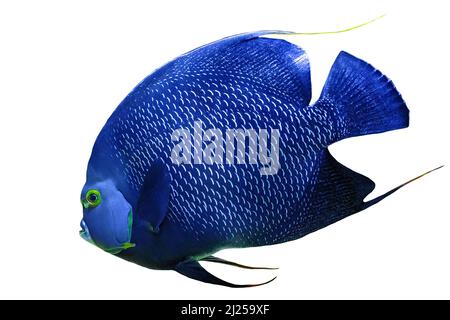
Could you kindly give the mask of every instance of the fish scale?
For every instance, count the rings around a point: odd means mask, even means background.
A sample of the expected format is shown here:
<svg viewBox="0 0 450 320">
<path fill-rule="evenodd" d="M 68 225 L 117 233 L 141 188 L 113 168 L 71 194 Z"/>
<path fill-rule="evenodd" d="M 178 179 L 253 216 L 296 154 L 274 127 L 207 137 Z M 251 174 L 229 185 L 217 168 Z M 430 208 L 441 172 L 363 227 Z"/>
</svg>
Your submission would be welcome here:
<svg viewBox="0 0 450 320">
<path fill-rule="evenodd" d="M 198 93 L 187 90 L 182 78 L 178 86 L 172 77 L 170 88 L 187 98 L 185 103 L 181 103 L 173 109 L 171 102 L 176 103 L 177 99 L 170 100 L 169 87 L 164 79 L 146 86 L 144 82 L 135 94 L 140 97 L 140 90 L 155 98 L 157 108 L 150 107 L 144 101 L 134 100 L 131 104 L 125 99 L 123 111 L 130 119 L 126 118 L 125 122 L 131 126 L 140 122 L 134 120 L 134 114 L 139 118 L 154 119 L 158 117 L 163 125 L 156 125 L 142 137 L 137 133 L 141 132 L 137 126 L 127 138 L 112 141 L 118 149 L 126 148 L 126 153 L 133 156 L 125 160 L 121 153 L 116 156 L 124 162 L 125 168 L 130 168 L 127 175 L 136 191 L 140 189 L 146 172 L 154 160 L 160 158 L 166 159 L 173 181 L 177 181 L 176 187 L 172 186 L 180 196 L 174 198 L 168 218 L 178 221 L 185 230 L 197 235 L 200 242 L 199 230 L 212 228 L 208 223 L 214 222 L 216 212 L 221 218 L 221 224 L 213 224 L 214 231 L 218 232 L 222 240 L 231 241 L 230 245 L 244 246 L 269 244 L 274 239 L 267 237 L 251 237 L 259 227 L 251 215 L 231 215 L 231 219 L 223 210 L 214 205 L 215 192 L 231 196 L 225 200 L 225 207 L 239 205 L 252 211 L 281 219 L 272 221 L 274 226 L 286 224 L 299 218 L 300 212 L 286 211 L 301 202 L 306 180 L 293 187 L 293 193 L 280 190 L 284 176 L 308 177 L 312 167 L 306 167 L 306 163 L 313 161 L 316 153 L 327 144 L 320 142 L 326 140 L 331 128 L 310 135 L 296 134 L 297 128 L 309 128 L 328 127 L 329 123 L 313 121 L 319 117 L 308 115 L 314 111 L 285 100 L 284 96 L 275 97 L 268 87 L 270 97 L 262 84 L 253 85 L 250 81 L 242 82 L 246 77 L 237 77 L 223 87 L 228 89 L 219 94 L 206 90 L 201 86 L 207 83 L 210 88 L 218 76 L 207 70 L 208 80 L 202 78 L 194 80 L 190 77 L 190 87 L 196 89 Z M 161 145 L 171 146 L 171 133 L 179 127 L 189 128 L 195 120 L 201 120 L 210 128 L 221 128 L 223 119 L 227 118 L 230 113 L 235 116 L 233 124 L 235 128 L 276 128 L 285 127 L 286 132 L 300 137 L 297 141 L 281 136 L 281 161 L 283 165 L 279 174 L 269 180 L 261 179 L 258 168 L 223 167 L 219 169 L 214 166 L 211 172 L 205 168 L 196 168 L 192 165 L 181 168 L 171 165 L 169 156 L 170 148 L 159 149 L 156 142 L 161 140 Z M 242 205 L 236 195 L 240 193 L 241 185 L 230 184 L 214 187 L 207 182 L 215 182 L 215 172 L 224 177 L 225 170 L 233 175 L 227 181 L 234 181 L 242 177 L 245 183 L 260 191 L 256 194 L 250 193 L 258 199 L 271 199 L 264 205 L 255 203 L 252 198 L 246 197 Z M 251 95 L 256 92 L 265 99 L 264 104 L 272 107 L 271 111 L 279 110 L 278 122 L 274 125 L 264 113 L 264 108 L 247 97 L 247 91 Z M 202 93 L 213 100 L 212 109 L 207 113 L 208 100 L 203 100 L 194 105 L 187 102 L 192 101 Z M 139 156 L 142 152 L 138 148 L 145 141 L 145 151 L 152 156 L 145 158 Z M 236 225 L 236 232 L 230 233 L 223 225 L 226 220 L 231 226 Z M 236 235 L 247 235 L 244 243 L 233 243 Z M 193 190 L 198 190 L 202 194 L 212 196 L 200 197 L 193 197 Z M 242 87 L 246 88 L 240 95 L 241 99 L 232 94 Z M 184 121 L 175 121 L 167 115 L 174 113 Z M 125 142 L 131 139 L 138 142 L 130 145 Z M 270 229 L 271 220 L 262 225 Z M 227 101 L 222 98 L 223 92 L 229 95 Z M 241 114 L 245 112 L 250 114 L 250 120 Z M 206 177 L 201 177 L 200 172 L 205 172 Z M 199 216 L 205 219 L 191 219 Z M 204 185 L 199 185 L 198 181 L 203 181 Z M 121 129 L 134 129 L 128 126 Z M 271 204 L 277 209 L 273 212 Z M 128 108 L 139 112 L 130 112 Z M 307 154 L 300 155 L 306 149 Z M 208 206 L 213 210 L 204 210 Z M 186 175 L 193 177 L 186 179 Z M 295 122 L 290 124 L 292 118 Z"/>
<path fill-rule="evenodd" d="M 175 270 L 188 277 L 210 283 L 236 287 L 246 286 L 228 283 L 209 273 L 199 264 L 201 260 L 249 268 L 210 255 L 224 248 L 262 246 L 294 240 L 375 204 L 398 188 L 368 202 L 363 200 L 375 187 L 371 180 L 343 166 L 332 157 L 328 150 L 330 144 L 346 138 L 408 127 L 408 109 L 392 82 L 369 64 L 342 51 L 336 58 L 319 99 L 310 106 L 311 88 L 308 57 L 302 49 L 284 40 L 262 37 L 268 34 L 288 34 L 280 31 L 262 31 L 229 37 L 191 51 L 175 59 L 154 72 L 136 86 L 111 115 L 96 140 L 88 166 L 87 181 L 82 191 L 83 215 L 81 234 L 85 239 L 122 258 L 150 268 Z M 271 156 L 276 153 L 270 139 L 275 131 L 279 133 L 279 165 L 275 173 L 262 174 L 263 163 L 249 163 L 251 148 L 245 148 L 244 163 L 175 163 L 171 155 L 178 142 L 172 140 L 172 135 L 182 128 L 194 136 L 196 124 L 202 123 L 201 137 L 209 129 L 218 129 L 224 138 L 227 129 L 267 130 Z M 211 147 L 217 151 L 222 141 L 200 141 L 202 150 Z M 96 192 L 101 203 L 92 205 L 87 196 Z M 261 145 L 261 138 L 250 137 L 245 145 Z M 236 162 L 242 151 L 236 149 L 232 159 Z"/>
</svg>

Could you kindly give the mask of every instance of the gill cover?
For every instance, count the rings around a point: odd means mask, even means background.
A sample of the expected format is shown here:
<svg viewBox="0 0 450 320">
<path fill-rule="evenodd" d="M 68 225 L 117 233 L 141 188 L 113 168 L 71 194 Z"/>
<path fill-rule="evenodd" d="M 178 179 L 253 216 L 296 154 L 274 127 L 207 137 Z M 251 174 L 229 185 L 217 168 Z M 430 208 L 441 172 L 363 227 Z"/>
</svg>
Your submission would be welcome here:
<svg viewBox="0 0 450 320">
<path fill-rule="evenodd" d="M 87 184 L 82 193 L 81 200 L 84 209 L 83 214 L 82 229 L 81 233 L 82 237 L 108 252 L 115 254 L 123 250 L 135 246 L 130 243 L 133 218 L 133 214 L 132 207 L 124 197 L 121 192 L 117 190 L 112 181 L 107 181 L 91 185 Z M 88 240 L 86 236 L 89 235 Z"/>
</svg>

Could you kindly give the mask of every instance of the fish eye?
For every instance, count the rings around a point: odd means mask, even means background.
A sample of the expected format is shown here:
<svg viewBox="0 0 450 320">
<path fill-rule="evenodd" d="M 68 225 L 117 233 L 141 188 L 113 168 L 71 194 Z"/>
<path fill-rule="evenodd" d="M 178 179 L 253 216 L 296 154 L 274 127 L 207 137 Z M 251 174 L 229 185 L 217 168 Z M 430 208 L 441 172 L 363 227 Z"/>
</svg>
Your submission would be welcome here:
<svg viewBox="0 0 450 320">
<path fill-rule="evenodd" d="M 90 189 L 86 194 L 86 200 L 90 208 L 92 208 L 98 206 L 101 202 L 101 196 L 99 191 L 94 189 Z"/>
</svg>

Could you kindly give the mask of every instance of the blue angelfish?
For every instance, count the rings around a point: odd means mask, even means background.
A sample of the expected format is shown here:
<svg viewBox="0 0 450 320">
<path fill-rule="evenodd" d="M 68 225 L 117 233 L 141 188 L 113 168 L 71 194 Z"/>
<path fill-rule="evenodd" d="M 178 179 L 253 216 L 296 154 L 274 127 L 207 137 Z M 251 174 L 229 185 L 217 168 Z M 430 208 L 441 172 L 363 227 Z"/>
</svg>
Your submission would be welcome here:
<svg viewBox="0 0 450 320">
<path fill-rule="evenodd" d="M 345 52 L 341 52 L 334 62 L 319 99 L 311 104 L 311 85 L 309 59 L 301 48 L 285 40 L 270 38 L 263 35 L 290 33 L 275 31 L 263 31 L 229 37 L 201 47 L 180 56 L 154 72 L 137 85 L 120 104 L 107 121 L 94 145 L 87 169 L 87 179 L 81 193 L 83 216 L 80 233 L 83 238 L 108 252 L 145 267 L 156 269 L 172 269 L 190 278 L 209 283 L 234 287 L 252 286 L 229 283 L 211 274 L 200 265 L 199 261 L 229 264 L 238 267 L 253 268 L 212 256 L 218 250 L 269 245 L 295 240 L 373 205 L 402 186 L 367 202 L 363 200 L 375 187 L 374 181 L 341 165 L 328 151 L 328 146 L 343 139 L 404 128 L 408 126 L 409 112 L 404 101 L 392 82 L 373 66 Z"/>
</svg>

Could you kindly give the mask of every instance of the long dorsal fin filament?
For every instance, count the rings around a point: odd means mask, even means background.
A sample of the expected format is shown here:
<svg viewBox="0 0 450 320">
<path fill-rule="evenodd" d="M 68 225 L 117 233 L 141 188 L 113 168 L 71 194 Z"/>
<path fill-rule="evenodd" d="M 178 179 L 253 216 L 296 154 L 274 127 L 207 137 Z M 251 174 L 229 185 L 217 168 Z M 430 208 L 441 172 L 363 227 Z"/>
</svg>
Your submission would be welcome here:
<svg viewBox="0 0 450 320">
<path fill-rule="evenodd" d="M 308 36 L 313 35 L 323 35 L 334 34 L 345 33 L 363 27 L 372 23 L 386 16 L 386 13 L 375 18 L 360 24 L 350 27 L 342 29 L 331 31 L 310 32 L 294 32 L 286 33 L 286 35 L 304 35 Z"/>
</svg>

